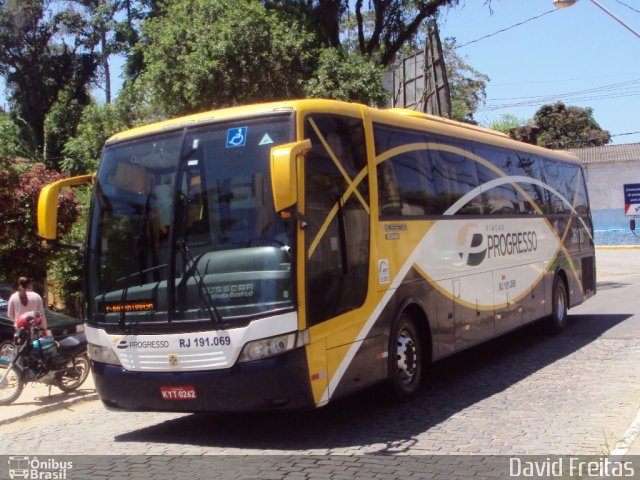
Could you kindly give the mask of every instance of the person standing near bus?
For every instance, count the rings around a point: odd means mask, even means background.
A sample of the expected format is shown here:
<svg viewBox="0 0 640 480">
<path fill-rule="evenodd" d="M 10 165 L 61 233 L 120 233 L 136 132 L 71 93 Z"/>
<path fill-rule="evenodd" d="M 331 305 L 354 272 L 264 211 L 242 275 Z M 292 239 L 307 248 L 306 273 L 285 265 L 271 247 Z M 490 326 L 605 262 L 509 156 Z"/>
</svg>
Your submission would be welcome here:
<svg viewBox="0 0 640 480">
<path fill-rule="evenodd" d="M 42 322 L 41 326 L 45 335 L 47 331 L 47 326 L 42 297 L 37 293 L 33 291 L 33 284 L 31 279 L 27 277 L 20 277 L 18 281 L 18 290 L 12 294 L 8 301 L 8 317 L 14 322 L 14 326 L 16 326 L 17 321 L 23 313 L 31 311 L 40 313 Z"/>
</svg>

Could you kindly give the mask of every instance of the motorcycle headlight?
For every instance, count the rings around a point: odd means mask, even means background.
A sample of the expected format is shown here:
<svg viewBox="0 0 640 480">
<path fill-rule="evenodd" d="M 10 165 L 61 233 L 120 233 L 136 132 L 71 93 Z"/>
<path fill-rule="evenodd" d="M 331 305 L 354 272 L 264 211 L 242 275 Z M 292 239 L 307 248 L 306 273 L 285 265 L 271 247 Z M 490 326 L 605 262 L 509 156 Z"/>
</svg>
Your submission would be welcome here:
<svg viewBox="0 0 640 480">
<path fill-rule="evenodd" d="M 114 365 L 121 366 L 121 363 L 113 350 L 109 347 L 88 343 L 87 350 L 90 358 L 97 362 Z"/>
<path fill-rule="evenodd" d="M 281 354 L 298 347 L 297 335 L 295 332 L 290 334 L 282 335 L 253 341 L 246 344 L 237 362 L 247 362 L 267 358 Z"/>
</svg>

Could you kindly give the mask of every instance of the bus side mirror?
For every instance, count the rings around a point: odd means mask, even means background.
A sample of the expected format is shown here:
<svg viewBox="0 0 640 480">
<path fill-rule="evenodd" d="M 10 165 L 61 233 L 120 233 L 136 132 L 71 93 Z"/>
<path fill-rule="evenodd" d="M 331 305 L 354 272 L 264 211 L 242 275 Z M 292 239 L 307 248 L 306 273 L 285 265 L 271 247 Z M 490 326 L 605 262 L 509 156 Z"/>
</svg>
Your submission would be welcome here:
<svg viewBox="0 0 640 480">
<path fill-rule="evenodd" d="M 636 225 L 635 219 L 630 219 L 630 229 L 631 231 L 635 231 Z"/>
<path fill-rule="evenodd" d="M 48 242 L 55 242 L 57 238 L 58 197 L 62 188 L 92 183 L 95 175 L 93 174 L 68 178 L 54 182 L 43 187 L 38 198 L 37 221 L 37 235 L 44 240 Z"/>
<path fill-rule="evenodd" d="M 298 185 L 297 172 L 297 161 L 298 157 L 307 153 L 311 148 L 311 141 L 307 139 L 302 141 L 287 144 L 274 147 L 271 150 L 270 167 L 273 198 L 276 212 L 280 212 L 294 205 L 298 201 L 297 194 Z"/>
</svg>

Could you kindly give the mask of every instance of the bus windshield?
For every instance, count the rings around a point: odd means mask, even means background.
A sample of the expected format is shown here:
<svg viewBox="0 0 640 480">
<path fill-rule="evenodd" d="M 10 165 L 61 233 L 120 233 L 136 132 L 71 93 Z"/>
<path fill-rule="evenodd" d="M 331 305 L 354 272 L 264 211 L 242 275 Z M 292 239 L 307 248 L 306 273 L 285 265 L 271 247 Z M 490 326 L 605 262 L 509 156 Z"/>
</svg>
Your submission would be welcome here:
<svg viewBox="0 0 640 480">
<path fill-rule="evenodd" d="M 98 172 L 88 241 L 87 264 L 88 322 L 108 328 L 116 326 L 141 332 L 170 324 L 186 331 L 202 328 L 202 322 L 245 322 L 257 316 L 292 307 L 292 223 L 281 219 L 275 212 L 270 183 L 269 162 L 271 146 L 293 141 L 294 123 L 290 114 L 197 127 L 144 137 L 106 147 Z"/>
</svg>

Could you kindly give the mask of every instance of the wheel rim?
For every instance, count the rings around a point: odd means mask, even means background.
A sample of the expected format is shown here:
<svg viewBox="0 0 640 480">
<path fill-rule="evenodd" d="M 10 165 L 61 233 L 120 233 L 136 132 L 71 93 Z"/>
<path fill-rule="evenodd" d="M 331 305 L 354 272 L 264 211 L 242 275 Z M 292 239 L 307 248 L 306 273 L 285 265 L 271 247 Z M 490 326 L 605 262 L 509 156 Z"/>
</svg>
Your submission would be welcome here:
<svg viewBox="0 0 640 480">
<path fill-rule="evenodd" d="M 76 365 L 73 367 L 69 367 L 60 378 L 60 386 L 64 389 L 71 390 L 80 386 L 85 380 L 88 374 L 89 365 L 87 360 L 82 357 L 78 357 L 76 360 Z"/>
<path fill-rule="evenodd" d="M 10 343 L 6 343 L 0 347 L 0 357 L 2 357 L 13 358 L 13 357 L 15 353 L 15 347 L 14 345 Z"/>
<path fill-rule="evenodd" d="M 406 330 L 402 330 L 398 336 L 397 347 L 397 369 L 399 378 L 402 383 L 406 385 L 411 384 L 414 380 L 416 376 L 418 363 L 416 343 L 411 333 Z"/>
<path fill-rule="evenodd" d="M 556 314 L 557 318 L 560 323 L 564 322 L 566 314 L 566 302 L 565 293 L 563 288 L 559 287 L 557 292 L 556 305 Z"/>
<path fill-rule="evenodd" d="M 15 395 L 17 390 L 19 387 L 19 377 L 15 369 L 11 368 L 3 382 L 0 385 L 0 401 L 6 400 L 11 398 Z M 6 372 L 6 368 L 2 368 L 0 371 L 0 379 Z"/>
</svg>

